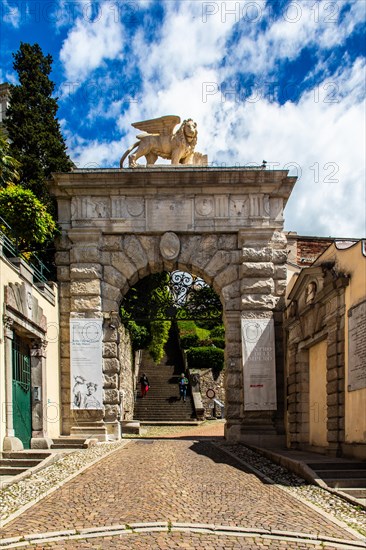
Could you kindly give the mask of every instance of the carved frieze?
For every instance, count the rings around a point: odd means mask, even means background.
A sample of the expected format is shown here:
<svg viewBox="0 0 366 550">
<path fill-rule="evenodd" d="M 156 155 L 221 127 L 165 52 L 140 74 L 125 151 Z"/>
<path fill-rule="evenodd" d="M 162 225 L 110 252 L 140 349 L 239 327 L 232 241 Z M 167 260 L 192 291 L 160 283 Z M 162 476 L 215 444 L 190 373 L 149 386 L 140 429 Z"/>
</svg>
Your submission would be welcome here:
<svg viewBox="0 0 366 550">
<path fill-rule="evenodd" d="M 71 212 L 71 216 L 72 220 L 93 219 L 105 219 L 110 217 L 110 203 L 109 198 L 103 197 L 93 197 L 87 196 L 85 197 L 73 197 L 72 201 Z"/>
<path fill-rule="evenodd" d="M 145 213 L 145 201 L 143 197 L 135 197 L 115 196 L 111 196 L 111 217 L 114 219 L 139 218 L 143 218 Z"/>
<path fill-rule="evenodd" d="M 214 201 L 212 197 L 206 197 L 202 196 L 200 197 L 196 197 L 195 200 L 195 212 L 196 216 L 201 217 L 214 217 L 215 212 L 214 211 Z"/>
<path fill-rule="evenodd" d="M 235 196 L 230 198 L 229 207 L 229 213 L 230 217 L 239 218 L 248 218 L 249 212 L 249 200 L 248 196 Z"/>
</svg>

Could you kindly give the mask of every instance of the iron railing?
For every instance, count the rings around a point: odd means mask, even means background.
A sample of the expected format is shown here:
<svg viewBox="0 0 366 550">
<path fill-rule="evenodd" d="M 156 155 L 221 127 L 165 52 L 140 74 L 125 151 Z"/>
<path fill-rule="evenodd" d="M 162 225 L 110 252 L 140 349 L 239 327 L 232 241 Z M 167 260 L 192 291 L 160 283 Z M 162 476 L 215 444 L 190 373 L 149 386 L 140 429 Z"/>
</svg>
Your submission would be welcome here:
<svg viewBox="0 0 366 550">
<path fill-rule="evenodd" d="M 31 252 L 30 256 L 28 259 L 19 248 L 19 239 L 15 232 L 4 219 L 0 215 L 0 244 L 3 255 L 11 261 L 14 258 L 19 258 L 26 262 L 33 269 L 33 283 L 46 283 L 50 278 L 50 271 L 46 266 L 39 258 L 35 252 Z"/>
</svg>

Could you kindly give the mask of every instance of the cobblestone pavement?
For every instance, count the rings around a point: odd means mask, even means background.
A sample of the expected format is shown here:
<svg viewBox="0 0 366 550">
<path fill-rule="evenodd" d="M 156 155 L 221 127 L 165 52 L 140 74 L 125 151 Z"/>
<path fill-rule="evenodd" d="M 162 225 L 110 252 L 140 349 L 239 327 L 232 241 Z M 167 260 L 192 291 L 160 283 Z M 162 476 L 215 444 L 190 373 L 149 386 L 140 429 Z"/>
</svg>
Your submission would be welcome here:
<svg viewBox="0 0 366 550">
<path fill-rule="evenodd" d="M 98 462 L 70 481 L 4 527 L 1 534 L 2 538 L 65 530 L 76 530 L 129 525 L 138 522 L 171 522 L 220 525 L 253 529 L 254 533 L 261 529 L 324 536 L 350 540 L 358 540 L 351 533 L 274 485 L 265 484 L 232 457 L 205 440 L 161 440 L 136 440 Z M 151 534 L 127 535 L 135 538 L 133 543 L 127 541 L 125 534 L 117 540 L 118 535 L 76 542 L 68 541 L 39 544 L 31 548 L 148 548 L 191 548 L 195 550 L 206 548 L 220 549 L 233 548 L 332 548 L 332 546 L 290 542 L 242 538 L 233 536 L 199 535 L 177 533 Z M 206 545 L 205 536 L 211 537 Z"/>
</svg>

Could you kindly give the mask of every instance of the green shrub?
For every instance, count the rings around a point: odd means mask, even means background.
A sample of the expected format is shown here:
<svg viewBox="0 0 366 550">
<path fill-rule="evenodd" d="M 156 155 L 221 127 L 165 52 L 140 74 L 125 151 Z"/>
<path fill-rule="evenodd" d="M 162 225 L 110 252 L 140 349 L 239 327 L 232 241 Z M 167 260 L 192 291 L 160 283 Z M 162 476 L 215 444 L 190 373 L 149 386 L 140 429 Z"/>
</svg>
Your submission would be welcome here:
<svg viewBox="0 0 366 550">
<path fill-rule="evenodd" d="M 210 337 L 213 338 L 225 338 L 225 329 L 223 325 L 221 325 L 213 328 L 210 332 Z"/>
<path fill-rule="evenodd" d="M 225 348 L 225 339 L 223 338 L 217 337 L 215 338 L 211 338 L 211 340 L 212 344 L 218 348 L 223 349 Z"/>
<path fill-rule="evenodd" d="M 131 342 L 133 351 L 136 351 L 140 349 L 144 349 L 148 346 L 150 339 L 150 334 L 146 326 L 138 325 L 135 321 L 131 320 L 124 324 L 130 333 L 131 338 Z"/>
<path fill-rule="evenodd" d="M 201 347 L 190 348 L 187 352 L 188 368 L 211 368 L 216 371 L 221 371 L 224 366 L 224 350 L 211 346 Z"/>
<path fill-rule="evenodd" d="M 154 321 L 150 323 L 150 328 L 151 340 L 148 349 L 150 355 L 156 363 L 160 362 L 164 354 L 164 347 L 167 341 L 169 336 L 169 332 L 171 325 L 171 321 Z"/>
<path fill-rule="evenodd" d="M 198 335 L 196 334 L 189 334 L 181 337 L 180 340 L 181 348 L 186 349 L 193 347 L 198 346 L 200 341 Z"/>
</svg>

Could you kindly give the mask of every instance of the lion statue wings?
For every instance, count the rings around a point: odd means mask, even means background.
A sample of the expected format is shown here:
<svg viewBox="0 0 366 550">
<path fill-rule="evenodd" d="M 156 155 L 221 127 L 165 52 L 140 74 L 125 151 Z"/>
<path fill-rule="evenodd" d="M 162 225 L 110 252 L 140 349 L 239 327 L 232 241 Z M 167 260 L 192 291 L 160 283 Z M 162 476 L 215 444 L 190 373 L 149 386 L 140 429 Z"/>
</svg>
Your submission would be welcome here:
<svg viewBox="0 0 366 550">
<path fill-rule="evenodd" d="M 136 162 L 138 158 L 145 156 L 148 165 L 153 165 L 159 157 L 166 159 L 170 159 L 172 165 L 187 164 L 192 164 L 195 154 L 194 150 L 197 142 L 197 124 L 191 119 L 184 120 L 176 132 L 174 132 L 175 127 L 182 121 L 179 116 L 169 115 L 154 119 L 133 123 L 132 126 L 144 132 L 137 136 L 138 141 L 125 152 L 120 161 L 120 168 L 123 168 L 123 163 L 129 154 L 129 165 L 132 169 L 138 166 Z M 136 149 L 134 153 L 131 152 Z"/>
</svg>

